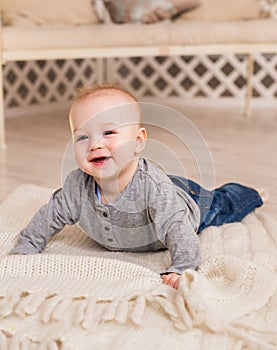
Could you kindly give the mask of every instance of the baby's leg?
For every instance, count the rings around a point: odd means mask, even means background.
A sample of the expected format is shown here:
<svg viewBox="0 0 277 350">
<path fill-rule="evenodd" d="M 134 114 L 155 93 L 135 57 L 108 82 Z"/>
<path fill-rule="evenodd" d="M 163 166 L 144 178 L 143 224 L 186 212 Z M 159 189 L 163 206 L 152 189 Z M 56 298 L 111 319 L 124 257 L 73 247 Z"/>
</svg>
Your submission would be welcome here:
<svg viewBox="0 0 277 350">
<path fill-rule="evenodd" d="M 199 228 L 199 232 L 205 228 L 209 226 L 218 226 L 223 224 L 241 221 L 244 217 L 254 210 L 262 205 L 263 201 L 260 195 L 256 190 L 246 186 L 236 183 L 228 183 L 218 188 L 213 191 L 214 193 L 213 201 L 209 210 L 205 218 L 204 217 Z"/>
<path fill-rule="evenodd" d="M 174 184 L 187 192 L 195 201 L 200 209 L 201 217 L 200 225 L 197 233 L 199 233 L 208 226 L 217 226 L 227 223 L 242 221 L 241 220 L 256 208 L 261 206 L 263 203 L 261 196 L 256 190 L 237 183 L 228 183 L 211 191 L 205 189 L 193 181 L 180 177 L 169 175 L 169 177 Z"/>
</svg>

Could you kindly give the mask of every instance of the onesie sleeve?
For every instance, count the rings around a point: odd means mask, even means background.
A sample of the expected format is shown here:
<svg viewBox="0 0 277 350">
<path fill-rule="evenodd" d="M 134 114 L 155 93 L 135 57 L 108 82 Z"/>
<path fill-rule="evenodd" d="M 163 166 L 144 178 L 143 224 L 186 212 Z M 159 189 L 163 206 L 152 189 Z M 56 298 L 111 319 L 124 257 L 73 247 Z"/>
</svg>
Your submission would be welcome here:
<svg viewBox="0 0 277 350">
<path fill-rule="evenodd" d="M 172 183 L 162 182 L 152 187 L 151 196 L 150 214 L 153 221 L 156 232 L 159 239 L 169 250 L 171 259 L 171 265 L 166 272 L 173 272 L 181 274 L 187 269 L 196 269 L 200 262 L 200 243 L 196 233 L 199 224 L 200 216 L 199 209 L 193 201 L 184 191 L 179 192 Z"/>
<path fill-rule="evenodd" d="M 64 186 L 53 193 L 48 203 L 42 206 L 33 217 L 25 228 L 20 233 L 16 245 L 10 252 L 10 254 L 34 254 L 42 252 L 51 238 L 63 229 L 66 224 L 71 225 L 77 222 L 79 218 L 80 196 L 80 185 L 76 187 L 76 170 L 75 173 L 70 173 L 65 182 Z"/>
<path fill-rule="evenodd" d="M 169 228 L 165 238 L 166 242 L 165 243 L 170 253 L 171 261 L 171 265 L 166 272 L 173 272 L 181 274 L 187 269 L 196 269 L 200 263 L 201 256 L 200 249 L 200 243 L 198 238 L 194 230 L 190 230 L 181 222 L 178 221 Z"/>
</svg>

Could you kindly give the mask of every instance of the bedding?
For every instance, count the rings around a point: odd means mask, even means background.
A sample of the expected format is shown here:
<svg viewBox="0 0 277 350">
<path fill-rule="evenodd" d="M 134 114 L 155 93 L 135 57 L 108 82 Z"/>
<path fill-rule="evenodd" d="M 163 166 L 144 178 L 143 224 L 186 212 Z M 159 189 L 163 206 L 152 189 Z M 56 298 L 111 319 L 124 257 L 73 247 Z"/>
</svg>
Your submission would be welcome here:
<svg viewBox="0 0 277 350">
<path fill-rule="evenodd" d="M 168 251 L 152 253 L 131 253 L 109 252 L 88 238 L 75 226 L 68 226 L 53 239 L 41 255 L 6 255 L 15 242 L 20 229 L 25 226 L 36 210 L 48 200 L 53 190 L 33 185 L 22 185 L 3 201 L 0 207 L 0 242 L 1 246 L 0 267 L 0 349 L 92 350 L 97 349 L 151 349 L 155 347 L 167 349 L 277 349 L 277 245 L 277 220 L 260 209 L 247 216 L 242 222 L 207 228 L 200 235 L 203 259 L 198 271 L 187 270 L 178 290 L 161 284 L 159 271 L 170 264 Z"/>
<path fill-rule="evenodd" d="M 200 0 L 132 0 L 105 0 L 104 2 L 108 10 L 112 20 L 116 23 L 128 23 L 132 22 L 139 23 L 153 23 L 172 18 L 184 12 L 188 12 L 201 5 Z"/>
</svg>

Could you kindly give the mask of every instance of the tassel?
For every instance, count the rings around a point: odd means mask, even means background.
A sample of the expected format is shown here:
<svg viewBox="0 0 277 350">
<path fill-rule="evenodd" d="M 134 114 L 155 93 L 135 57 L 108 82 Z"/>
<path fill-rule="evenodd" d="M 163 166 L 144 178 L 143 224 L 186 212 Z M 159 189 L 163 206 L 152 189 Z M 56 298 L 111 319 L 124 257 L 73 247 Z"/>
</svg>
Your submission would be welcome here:
<svg viewBox="0 0 277 350">
<path fill-rule="evenodd" d="M 75 324 L 77 325 L 81 324 L 84 318 L 85 310 L 87 306 L 87 300 L 85 299 L 80 299 L 78 303 L 78 304 L 74 320 Z"/>
<path fill-rule="evenodd" d="M 57 341 L 56 340 L 52 340 L 48 341 L 47 339 L 42 339 L 39 343 L 35 349 L 38 350 L 59 350 L 59 346 Z"/>
<path fill-rule="evenodd" d="M 10 342 L 8 349 L 9 350 L 28 350 L 29 343 L 28 339 L 26 339 L 23 335 L 19 334 L 16 334 L 12 336 Z"/>
<path fill-rule="evenodd" d="M 96 309 L 96 301 L 94 298 L 90 297 L 88 297 L 86 309 L 85 309 L 83 321 L 81 323 L 84 329 L 90 329 L 93 325 L 93 321 L 95 317 Z"/>
<path fill-rule="evenodd" d="M 181 295 L 185 303 L 188 314 L 192 322 L 192 326 L 198 326 L 206 323 L 210 320 L 216 324 L 216 326 L 220 326 L 221 322 L 215 314 L 213 309 L 212 311 L 210 305 L 206 303 L 199 291 L 194 288 L 191 284 L 189 290 L 185 284 L 181 285 Z M 213 330 L 213 328 L 210 329 Z"/>
<path fill-rule="evenodd" d="M 186 302 L 182 295 L 178 294 L 177 293 L 176 300 L 176 305 L 179 312 L 179 314 L 186 327 L 186 329 L 192 329 L 193 327 L 193 322 L 190 315 L 188 310 L 186 307 Z"/>
<path fill-rule="evenodd" d="M 59 350 L 59 349 L 58 345 L 56 341 L 52 341 L 48 343 L 47 346 L 47 350 Z"/>
<path fill-rule="evenodd" d="M 19 337 L 15 335 L 13 336 L 12 336 L 10 340 L 9 345 L 7 348 L 7 350 L 20 350 L 20 342 L 18 338 Z"/>
<path fill-rule="evenodd" d="M 20 299 L 14 311 L 17 315 L 22 317 L 25 316 L 25 312 L 24 309 L 30 302 L 33 298 L 33 295 L 28 293 L 25 293 L 25 292 L 21 294 Z"/>
<path fill-rule="evenodd" d="M 21 350 L 30 350 L 30 342 L 28 338 L 26 336 L 25 338 L 21 340 Z"/>
<path fill-rule="evenodd" d="M 170 300 L 158 295 L 154 296 L 148 296 L 147 299 L 150 302 L 155 302 L 159 304 L 163 309 L 170 317 L 173 320 L 177 320 L 179 317 L 179 313 L 176 307 Z"/>
<path fill-rule="evenodd" d="M 176 304 L 176 300 L 172 301 L 168 299 L 163 298 L 159 296 L 156 296 L 153 301 L 159 304 L 174 324 L 176 328 L 182 331 L 187 331 L 188 329 L 187 325 L 185 324 L 184 324 L 183 320 L 180 315 L 180 312 Z"/>
<path fill-rule="evenodd" d="M 104 311 L 104 315 L 102 317 L 103 321 L 110 321 L 114 319 L 115 319 L 116 311 L 118 306 L 120 302 L 120 299 L 116 298 L 118 299 L 115 299 L 110 302 L 109 302 Z"/>
<path fill-rule="evenodd" d="M 0 310 L 2 307 L 5 303 L 5 296 L 1 295 L 0 298 Z"/>
<path fill-rule="evenodd" d="M 129 302 L 128 300 L 122 300 L 118 305 L 116 312 L 115 319 L 115 320 L 121 324 L 125 324 L 127 321 L 128 316 Z"/>
<path fill-rule="evenodd" d="M 264 342 L 260 340 L 254 336 L 251 336 L 251 334 L 247 332 L 245 332 L 241 330 L 236 329 L 234 326 L 231 325 L 226 327 L 226 331 L 228 335 L 233 336 L 234 336 L 239 339 L 244 341 L 246 348 L 251 348 L 251 344 L 255 344 L 259 346 L 258 348 L 262 350 L 262 349 L 267 350 L 276 350 L 276 343 L 275 345 Z"/>
<path fill-rule="evenodd" d="M 72 303 L 73 301 L 71 297 L 64 296 L 63 300 L 60 301 L 55 308 L 52 313 L 52 318 L 57 321 L 59 321 L 63 319 L 65 313 L 68 308 Z"/>
<path fill-rule="evenodd" d="M 0 315 L 4 317 L 5 317 L 13 313 L 13 310 L 15 306 L 19 302 L 20 298 L 20 294 L 19 293 L 15 293 L 10 296 L 4 297 L 1 304 L 3 305 L 0 310 Z"/>
<path fill-rule="evenodd" d="M 141 326 L 142 324 L 142 317 L 144 313 L 146 305 L 146 300 L 145 296 L 141 295 L 137 297 L 133 310 L 130 317 L 134 324 Z"/>
<path fill-rule="evenodd" d="M 51 295 L 49 299 L 45 301 L 43 310 L 41 314 L 41 318 L 40 318 L 42 322 L 46 323 L 50 321 L 52 317 L 52 314 L 54 310 L 61 301 L 62 300 L 62 296 L 60 295 Z"/>
<path fill-rule="evenodd" d="M 0 349 L 6 350 L 8 346 L 7 336 L 5 335 L 3 331 L 0 331 Z"/>
<path fill-rule="evenodd" d="M 38 344 L 38 349 L 36 350 L 48 350 L 48 346 L 47 342 L 43 341 L 40 341 L 39 346 Z"/>
<path fill-rule="evenodd" d="M 22 309 L 22 311 L 27 315 L 31 315 L 35 313 L 46 299 L 46 295 L 40 294 L 42 295 L 39 294 L 35 295 L 30 295 L 28 299 L 28 304 L 26 304 Z"/>
</svg>

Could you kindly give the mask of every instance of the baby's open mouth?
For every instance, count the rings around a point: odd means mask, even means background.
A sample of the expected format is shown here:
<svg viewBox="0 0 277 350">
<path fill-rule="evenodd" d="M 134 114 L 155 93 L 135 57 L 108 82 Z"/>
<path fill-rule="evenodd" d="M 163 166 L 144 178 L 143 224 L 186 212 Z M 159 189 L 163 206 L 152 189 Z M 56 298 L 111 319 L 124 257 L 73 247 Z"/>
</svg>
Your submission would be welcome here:
<svg viewBox="0 0 277 350">
<path fill-rule="evenodd" d="M 98 158 L 94 158 L 90 161 L 93 163 L 99 165 L 103 164 L 104 162 L 110 159 L 110 157 L 96 157 Z"/>
</svg>

